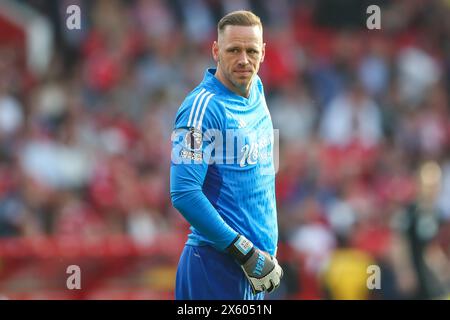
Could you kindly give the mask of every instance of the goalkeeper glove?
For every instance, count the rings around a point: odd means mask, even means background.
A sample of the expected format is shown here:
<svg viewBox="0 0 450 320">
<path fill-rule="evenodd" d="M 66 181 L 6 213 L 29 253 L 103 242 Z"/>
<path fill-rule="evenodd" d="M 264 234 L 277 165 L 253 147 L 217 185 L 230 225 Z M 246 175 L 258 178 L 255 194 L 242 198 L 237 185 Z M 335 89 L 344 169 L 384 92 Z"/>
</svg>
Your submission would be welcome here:
<svg viewBox="0 0 450 320">
<path fill-rule="evenodd" d="M 268 253 L 258 249 L 247 239 L 243 235 L 238 235 L 236 238 L 226 250 L 231 255 L 239 262 L 244 273 L 251 285 L 254 294 L 256 294 L 267 290 L 269 293 L 275 290 L 279 286 L 283 273 L 282 267 L 280 267 L 276 258 Z"/>
</svg>

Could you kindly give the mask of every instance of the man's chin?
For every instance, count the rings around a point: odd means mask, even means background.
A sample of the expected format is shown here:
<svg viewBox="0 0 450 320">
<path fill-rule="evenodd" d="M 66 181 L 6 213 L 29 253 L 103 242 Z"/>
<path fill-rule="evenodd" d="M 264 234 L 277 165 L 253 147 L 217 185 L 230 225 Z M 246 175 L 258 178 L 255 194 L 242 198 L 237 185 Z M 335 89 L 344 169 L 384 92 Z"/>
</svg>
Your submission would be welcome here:
<svg viewBox="0 0 450 320">
<path fill-rule="evenodd" d="M 252 76 L 250 77 L 243 77 L 235 79 L 234 84 L 238 87 L 244 88 L 248 87 L 252 80 Z"/>
</svg>

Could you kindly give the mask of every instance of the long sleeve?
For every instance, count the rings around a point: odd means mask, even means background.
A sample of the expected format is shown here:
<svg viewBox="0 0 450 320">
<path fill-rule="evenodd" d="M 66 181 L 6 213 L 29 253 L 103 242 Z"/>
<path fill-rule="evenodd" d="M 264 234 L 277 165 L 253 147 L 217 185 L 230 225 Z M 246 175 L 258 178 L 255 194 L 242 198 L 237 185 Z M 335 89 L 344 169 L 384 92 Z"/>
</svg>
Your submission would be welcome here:
<svg viewBox="0 0 450 320">
<path fill-rule="evenodd" d="M 196 230 L 213 243 L 213 246 L 220 250 L 224 250 L 236 237 L 238 233 L 226 223 L 219 213 L 201 190 L 206 176 L 213 143 L 208 135 L 211 130 L 221 131 L 221 114 L 214 111 L 214 104 L 209 101 L 213 95 L 203 90 L 196 95 L 193 103 L 187 103 L 181 107 L 175 121 L 175 129 L 172 135 L 172 158 L 170 174 L 170 192 L 173 205 Z"/>
</svg>

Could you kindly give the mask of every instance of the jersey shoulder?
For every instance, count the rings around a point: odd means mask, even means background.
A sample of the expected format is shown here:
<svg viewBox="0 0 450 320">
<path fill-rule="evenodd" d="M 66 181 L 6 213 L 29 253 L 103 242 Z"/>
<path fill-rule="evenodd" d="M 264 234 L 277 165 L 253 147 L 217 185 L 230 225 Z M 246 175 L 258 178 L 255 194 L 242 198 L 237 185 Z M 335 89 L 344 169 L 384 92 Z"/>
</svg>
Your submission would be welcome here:
<svg viewBox="0 0 450 320">
<path fill-rule="evenodd" d="M 206 86 L 198 86 L 188 94 L 178 110 L 175 120 L 175 129 L 180 128 L 194 128 L 203 131 L 209 129 L 221 129 L 224 127 L 225 115 L 223 104 L 221 103 L 222 95 L 218 93 Z"/>
</svg>

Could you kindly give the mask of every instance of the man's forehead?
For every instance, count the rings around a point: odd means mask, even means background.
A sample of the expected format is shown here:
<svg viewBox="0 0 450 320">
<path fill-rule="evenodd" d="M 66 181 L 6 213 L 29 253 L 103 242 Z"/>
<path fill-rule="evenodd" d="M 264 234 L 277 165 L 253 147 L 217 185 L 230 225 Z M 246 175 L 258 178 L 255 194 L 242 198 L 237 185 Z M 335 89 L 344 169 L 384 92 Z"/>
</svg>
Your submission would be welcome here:
<svg viewBox="0 0 450 320">
<path fill-rule="evenodd" d="M 228 43 L 233 42 L 243 43 L 243 42 L 247 43 L 262 44 L 262 29 L 258 26 L 239 26 L 227 25 L 224 29 L 219 35 L 219 41 L 224 41 Z"/>
</svg>

